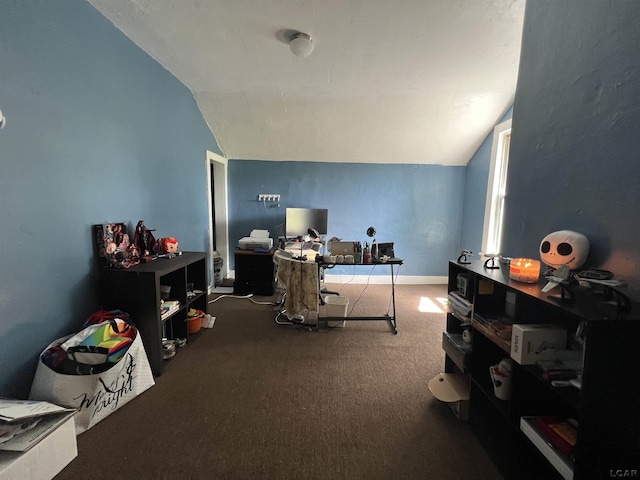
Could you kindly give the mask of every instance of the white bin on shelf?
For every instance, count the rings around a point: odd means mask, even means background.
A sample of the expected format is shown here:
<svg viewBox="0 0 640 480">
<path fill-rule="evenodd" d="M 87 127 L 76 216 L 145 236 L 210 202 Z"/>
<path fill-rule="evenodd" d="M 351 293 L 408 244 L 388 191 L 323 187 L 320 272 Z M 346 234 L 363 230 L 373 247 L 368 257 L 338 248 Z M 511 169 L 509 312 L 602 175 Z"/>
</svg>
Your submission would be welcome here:
<svg viewBox="0 0 640 480">
<path fill-rule="evenodd" d="M 331 295 L 324 298 L 326 306 L 326 317 L 346 317 L 349 300 L 347 296 Z M 346 323 L 345 321 L 328 320 L 327 323 L 329 327 L 344 327 Z"/>
</svg>

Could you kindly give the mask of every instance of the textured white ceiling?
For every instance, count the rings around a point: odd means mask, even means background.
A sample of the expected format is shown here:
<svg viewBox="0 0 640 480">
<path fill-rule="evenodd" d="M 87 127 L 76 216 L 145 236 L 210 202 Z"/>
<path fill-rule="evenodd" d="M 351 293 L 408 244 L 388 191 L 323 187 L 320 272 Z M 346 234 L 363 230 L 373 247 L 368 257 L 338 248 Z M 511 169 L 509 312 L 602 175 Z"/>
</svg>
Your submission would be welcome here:
<svg viewBox="0 0 640 480">
<path fill-rule="evenodd" d="M 226 158 L 237 159 L 466 165 L 481 143 L 513 102 L 517 75 L 525 0 L 88 0 L 92 5 L 134 42 L 180 80 L 192 92 L 203 115 Z M 316 48 L 307 59 L 293 56 L 286 41 L 294 30 L 311 34 Z"/>
</svg>

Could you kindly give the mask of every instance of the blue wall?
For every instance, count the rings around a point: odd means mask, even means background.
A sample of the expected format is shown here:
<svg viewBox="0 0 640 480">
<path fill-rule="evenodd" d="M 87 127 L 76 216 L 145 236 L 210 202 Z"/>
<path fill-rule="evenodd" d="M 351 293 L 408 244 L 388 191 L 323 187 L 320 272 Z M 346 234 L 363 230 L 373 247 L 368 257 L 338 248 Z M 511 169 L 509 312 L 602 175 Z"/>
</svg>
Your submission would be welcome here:
<svg viewBox="0 0 640 480">
<path fill-rule="evenodd" d="M 377 229 L 377 242 L 394 241 L 396 255 L 407 260 L 400 273 L 404 276 L 443 276 L 447 274 L 447 261 L 459 255 L 459 244 L 465 171 L 465 167 L 447 167 L 435 165 L 395 165 L 294 162 L 248 161 L 229 161 L 230 244 L 235 245 L 240 238 L 248 235 L 252 229 L 268 229 L 275 238 L 278 223 L 284 223 L 286 207 L 325 208 L 329 209 L 328 236 L 350 240 L 370 241 L 365 232 L 370 225 Z M 280 208 L 267 208 L 256 199 L 259 193 L 281 194 Z M 345 273 L 344 268 L 335 268 L 332 273 Z M 388 275 L 388 271 L 378 270 L 373 274 Z"/>
<path fill-rule="evenodd" d="M 480 259 L 479 252 L 481 252 L 486 200 L 494 134 L 492 129 L 490 133 L 467 165 L 466 174 L 461 239 L 461 248 L 473 251 L 474 259 Z M 510 107 L 498 124 L 506 121 L 512 117 L 513 107 Z"/>
<path fill-rule="evenodd" d="M 39 352 L 56 337 L 75 331 L 86 316 L 99 308 L 90 226 L 105 221 L 145 222 L 161 235 L 177 235 L 183 250 L 206 250 L 208 224 L 205 149 L 221 153 L 187 89 L 119 32 L 84 0 L 15 2 L 0 0 L 0 107 L 9 121 L 0 135 L 0 243 L 3 255 L 0 277 L 0 396 L 26 397 Z M 640 219 L 637 215 L 640 137 L 635 133 L 640 122 L 640 67 L 635 59 L 640 37 L 636 0 L 605 2 L 560 1 L 528 1 L 519 78 L 514 109 L 504 244 L 504 254 L 536 256 L 540 239 L 553 230 L 569 228 L 584 232 L 592 242 L 591 265 L 608 268 L 640 286 Z M 367 226 L 376 226 L 379 241 L 395 241 L 397 253 L 408 260 L 401 275 L 446 275 L 446 262 L 481 238 L 480 210 L 484 205 L 491 136 L 467 167 L 328 163 L 229 161 L 230 239 L 232 245 L 256 227 L 274 231 L 287 206 L 329 208 L 329 235 L 364 241 Z M 282 194 L 280 209 L 266 209 L 257 199 L 258 192 Z"/>
<path fill-rule="evenodd" d="M 206 149 L 220 152 L 189 91 L 175 78 L 144 53 L 84 0 L 18 2 L 1 0 L 0 5 L 0 108 L 7 119 L 7 125 L 0 133 L 0 246 L 2 253 L 0 279 L 0 396 L 24 397 L 28 392 L 38 355 L 54 338 L 76 331 L 87 316 L 99 308 L 96 290 L 97 271 L 94 261 L 90 226 L 95 223 L 124 221 L 134 225 L 141 218 L 160 236 L 177 235 L 182 250 L 206 250 L 208 235 Z"/>
<path fill-rule="evenodd" d="M 504 254 L 512 256 L 537 256 L 539 244 L 545 235 L 556 230 L 569 229 L 581 232 L 590 239 L 591 248 L 587 266 L 607 268 L 630 282 L 630 293 L 636 296 L 640 282 L 640 134 L 640 63 L 637 58 L 640 41 L 640 4 L 633 0 L 618 0 L 614 2 L 537 0 L 527 2 L 519 76 L 513 112 L 512 137 L 505 217 Z"/>
</svg>

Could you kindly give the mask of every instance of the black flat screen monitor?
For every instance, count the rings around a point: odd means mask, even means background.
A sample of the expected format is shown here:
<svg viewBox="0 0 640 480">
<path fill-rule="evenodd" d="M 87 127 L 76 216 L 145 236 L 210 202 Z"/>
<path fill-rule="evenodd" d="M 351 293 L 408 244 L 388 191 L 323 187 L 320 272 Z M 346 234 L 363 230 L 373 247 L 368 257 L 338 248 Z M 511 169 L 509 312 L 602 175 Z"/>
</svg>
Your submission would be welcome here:
<svg viewBox="0 0 640 480">
<path fill-rule="evenodd" d="M 308 235 L 308 228 L 314 228 L 322 236 L 327 236 L 328 213 L 328 209 L 293 208 L 286 208 L 285 231 L 286 238 L 290 238 Z"/>
</svg>

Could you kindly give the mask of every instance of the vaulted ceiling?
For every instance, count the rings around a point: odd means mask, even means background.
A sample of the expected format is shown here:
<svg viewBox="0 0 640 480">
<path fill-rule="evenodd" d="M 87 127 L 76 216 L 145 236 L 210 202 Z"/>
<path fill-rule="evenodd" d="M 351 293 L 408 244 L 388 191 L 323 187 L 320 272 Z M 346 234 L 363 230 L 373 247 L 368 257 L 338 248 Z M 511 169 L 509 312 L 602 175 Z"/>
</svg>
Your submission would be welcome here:
<svg viewBox="0 0 640 480">
<path fill-rule="evenodd" d="M 189 88 L 225 157 L 233 159 L 466 165 L 493 127 L 513 103 L 517 77 L 525 0 L 88 0 L 115 26 Z M 312 36 L 314 51 L 304 59 L 293 55 L 287 44 L 292 33 L 299 31 Z"/>
</svg>

